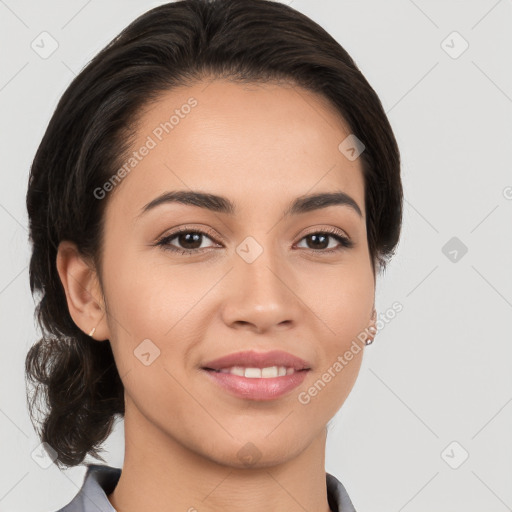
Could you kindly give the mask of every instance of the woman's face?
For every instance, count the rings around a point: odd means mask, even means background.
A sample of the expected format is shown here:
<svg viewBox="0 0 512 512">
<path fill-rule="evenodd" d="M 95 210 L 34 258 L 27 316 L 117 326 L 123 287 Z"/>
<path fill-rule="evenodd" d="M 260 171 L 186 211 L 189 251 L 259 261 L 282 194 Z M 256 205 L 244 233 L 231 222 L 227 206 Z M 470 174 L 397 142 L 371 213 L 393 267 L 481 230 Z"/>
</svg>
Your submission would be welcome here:
<svg viewBox="0 0 512 512">
<path fill-rule="evenodd" d="M 325 428 L 350 393 L 362 362 L 363 344 L 357 338 L 371 323 L 375 283 L 368 249 L 365 222 L 364 184 L 360 159 L 348 159 L 337 146 L 351 133 L 336 113 L 316 94 L 284 85 L 244 85 L 218 80 L 172 90 L 143 112 L 132 149 L 137 153 L 125 168 L 126 175 L 107 198 L 103 260 L 103 291 L 107 304 L 106 323 L 118 370 L 125 387 L 126 417 L 143 429 L 149 429 L 201 456 L 228 465 L 243 467 L 249 461 L 262 466 L 292 458 L 325 433 Z M 287 376 L 274 377 L 265 384 L 270 390 L 249 391 L 244 397 L 221 386 L 205 364 L 221 356 L 251 350 L 259 353 L 281 350 L 304 360 L 309 370 L 301 372 L 302 383 L 271 398 L 281 382 L 293 381 Z M 223 200 L 209 200 L 210 207 L 165 200 L 150 208 L 144 207 L 163 194 L 176 191 L 222 196 Z M 321 201 L 288 211 L 294 202 L 310 195 L 341 192 L 351 197 L 358 207 L 341 202 L 320 207 Z M 240 385 L 256 386 L 256 381 L 248 377 L 229 376 Z M 336 235 L 349 238 L 354 246 L 346 248 Z"/>
</svg>

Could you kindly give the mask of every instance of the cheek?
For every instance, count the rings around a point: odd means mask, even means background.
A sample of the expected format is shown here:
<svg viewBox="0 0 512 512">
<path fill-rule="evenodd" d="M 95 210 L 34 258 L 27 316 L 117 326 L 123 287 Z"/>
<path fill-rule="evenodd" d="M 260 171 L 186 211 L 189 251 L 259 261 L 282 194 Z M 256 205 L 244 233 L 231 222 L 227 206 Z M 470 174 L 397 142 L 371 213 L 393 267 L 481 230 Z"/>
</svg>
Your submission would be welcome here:
<svg viewBox="0 0 512 512">
<path fill-rule="evenodd" d="M 110 301 L 112 305 L 111 311 L 116 315 L 116 319 L 134 336 L 163 338 L 176 323 L 181 318 L 196 305 L 213 277 L 205 279 L 204 273 L 191 271 L 185 267 L 170 263 L 161 253 L 161 249 L 156 248 L 132 254 L 116 254 L 112 259 L 111 271 L 108 276 Z"/>
<path fill-rule="evenodd" d="M 304 297 L 304 301 L 318 319 L 323 333 L 318 335 L 328 343 L 329 352 L 343 349 L 368 327 L 374 298 L 374 282 L 371 268 L 363 265 L 351 265 L 344 268 L 334 267 L 327 272 L 319 273 L 312 279 L 304 280 L 299 296 Z"/>
<path fill-rule="evenodd" d="M 109 305 L 111 336 L 112 345 L 121 376 L 132 370 L 139 371 L 144 366 L 139 355 L 149 352 L 149 359 L 154 359 L 155 365 L 176 368 L 182 363 L 187 353 L 200 338 L 197 332 L 199 324 L 197 316 L 201 308 L 200 300 L 218 278 L 210 272 L 207 279 L 204 273 L 185 270 L 184 266 L 172 265 L 160 254 L 158 258 L 145 254 L 123 254 L 119 251 L 112 254 L 110 268 L 105 281 L 105 287 Z"/>
<path fill-rule="evenodd" d="M 338 354 L 318 371 L 314 379 L 309 384 L 301 390 L 297 397 L 298 405 L 308 417 L 315 417 L 322 418 L 322 422 L 326 423 L 330 419 L 338 412 L 349 395 L 357 379 L 361 364 L 363 355 L 363 350 L 360 346 L 354 351 L 359 350 L 358 354 L 353 354 L 350 361 L 344 360 L 343 353 L 339 354 L 340 358 L 338 360 Z"/>
<path fill-rule="evenodd" d="M 321 321 L 317 322 L 320 330 L 316 343 L 320 345 L 320 366 L 317 371 L 313 385 L 304 390 L 304 400 L 299 400 L 311 413 L 320 414 L 334 415 L 347 398 L 357 379 L 364 352 L 364 338 L 367 333 L 374 296 L 374 282 L 371 268 L 355 265 L 343 271 L 339 269 L 328 279 L 317 281 L 321 285 L 308 294 L 310 307 Z"/>
</svg>

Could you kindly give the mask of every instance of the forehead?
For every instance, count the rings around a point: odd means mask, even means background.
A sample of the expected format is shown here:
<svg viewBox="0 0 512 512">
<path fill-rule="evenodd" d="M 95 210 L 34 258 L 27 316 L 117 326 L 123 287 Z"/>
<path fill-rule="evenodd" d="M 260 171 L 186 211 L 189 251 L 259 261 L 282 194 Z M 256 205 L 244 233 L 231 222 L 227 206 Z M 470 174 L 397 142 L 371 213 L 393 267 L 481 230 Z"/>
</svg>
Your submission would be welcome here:
<svg viewBox="0 0 512 512">
<path fill-rule="evenodd" d="M 177 88 L 164 93 L 141 113 L 130 153 L 126 156 L 124 177 L 115 188 L 109 209 L 122 209 L 124 215 L 133 219 L 144 205 L 163 192 L 171 190 L 199 190 L 228 197 L 236 204 L 238 213 L 265 212 L 296 197 L 311 193 L 342 190 L 354 198 L 364 213 L 364 183 L 360 159 L 349 161 L 337 147 L 350 133 L 350 129 L 338 113 L 323 96 L 289 84 L 244 84 L 220 80 L 215 80 Z"/>
</svg>

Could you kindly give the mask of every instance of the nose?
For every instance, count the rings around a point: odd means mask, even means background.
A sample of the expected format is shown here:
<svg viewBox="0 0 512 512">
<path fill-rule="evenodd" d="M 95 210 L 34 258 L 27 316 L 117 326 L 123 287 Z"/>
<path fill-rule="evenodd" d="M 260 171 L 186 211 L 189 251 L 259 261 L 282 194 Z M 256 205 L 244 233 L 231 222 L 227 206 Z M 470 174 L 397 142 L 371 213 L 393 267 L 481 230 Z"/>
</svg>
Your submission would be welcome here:
<svg viewBox="0 0 512 512">
<path fill-rule="evenodd" d="M 262 334 L 274 330 L 280 330 L 293 328 L 304 314 L 304 305 L 294 291 L 297 287 L 297 280 L 288 264 L 276 252 L 266 249 L 254 261 L 249 262 L 236 254 L 234 258 L 234 267 L 229 274 L 229 278 L 225 285 L 228 289 L 222 307 L 222 316 L 225 323 L 232 328 L 247 330 Z"/>
</svg>

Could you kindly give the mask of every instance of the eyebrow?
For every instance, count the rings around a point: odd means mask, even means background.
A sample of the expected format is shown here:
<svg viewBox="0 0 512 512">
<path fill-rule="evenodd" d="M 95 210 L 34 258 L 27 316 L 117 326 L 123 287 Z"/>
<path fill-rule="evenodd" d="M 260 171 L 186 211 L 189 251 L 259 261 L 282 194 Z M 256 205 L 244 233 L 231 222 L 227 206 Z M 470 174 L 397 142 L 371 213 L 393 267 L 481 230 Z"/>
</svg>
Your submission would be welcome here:
<svg viewBox="0 0 512 512">
<path fill-rule="evenodd" d="M 137 219 L 147 212 L 162 204 L 169 203 L 177 203 L 195 206 L 216 212 L 231 215 L 236 214 L 236 207 L 234 203 L 227 198 L 213 194 L 195 191 L 170 191 L 162 194 L 145 205 L 137 216 Z M 301 214 L 335 205 L 344 206 L 348 207 L 357 213 L 359 217 L 363 217 L 361 210 L 356 201 L 350 196 L 344 192 L 340 191 L 335 192 L 321 193 L 302 196 L 295 199 L 284 212 L 284 217 Z"/>
</svg>

